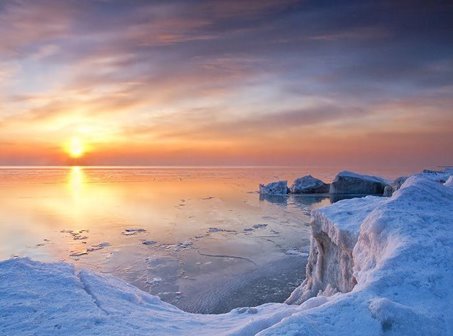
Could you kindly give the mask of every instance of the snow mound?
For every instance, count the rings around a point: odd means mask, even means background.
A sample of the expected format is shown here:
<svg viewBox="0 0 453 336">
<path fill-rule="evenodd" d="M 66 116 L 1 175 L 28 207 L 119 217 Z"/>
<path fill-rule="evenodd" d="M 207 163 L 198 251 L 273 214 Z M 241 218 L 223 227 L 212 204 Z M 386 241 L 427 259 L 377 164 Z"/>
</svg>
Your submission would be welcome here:
<svg viewBox="0 0 453 336">
<path fill-rule="evenodd" d="M 24 259 L 11 259 L 0 263 L 0 335 L 256 335 L 453 335 L 452 283 L 453 279 L 453 189 L 434 179 L 427 178 L 423 175 L 410 177 L 391 198 L 368 197 L 341 201 L 331 206 L 315 211 L 312 225 L 314 242 L 307 267 L 307 281 L 293 294 L 292 299 L 301 305 L 272 304 L 235 309 L 224 315 L 203 315 L 187 313 L 114 277 L 101 275 L 86 271 L 76 271 L 72 266 L 62 263 L 46 264 Z"/>
</svg>

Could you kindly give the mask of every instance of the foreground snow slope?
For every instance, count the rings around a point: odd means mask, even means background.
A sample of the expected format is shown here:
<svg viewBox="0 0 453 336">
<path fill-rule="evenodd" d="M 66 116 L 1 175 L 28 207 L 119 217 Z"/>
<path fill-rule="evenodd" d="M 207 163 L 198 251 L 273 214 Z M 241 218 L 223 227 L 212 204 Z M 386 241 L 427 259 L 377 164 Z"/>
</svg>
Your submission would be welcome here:
<svg viewBox="0 0 453 336">
<path fill-rule="evenodd" d="M 300 305 L 268 304 L 254 308 L 237 309 L 223 315 L 200 315 L 186 313 L 113 277 L 97 275 L 86 271 L 76 272 L 72 266 L 65 264 L 45 264 L 23 259 L 13 259 L 0 263 L 0 335 L 246 335 L 397 335 L 449 335 L 453 333 L 452 285 L 453 281 L 453 237 L 452 233 L 453 205 L 453 188 L 422 176 L 416 176 L 408 179 L 391 198 L 379 199 L 372 197 L 340 202 L 317 213 L 319 225 L 313 229 L 329 241 L 330 246 L 337 249 L 323 255 L 321 265 L 327 265 L 319 275 L 316 289 L 323 290 L 323 295 L 311 298 Z M 346 277 L 354 277 L 355 287 L 349 293 L 340 293 L 350 289 Z M 336 258 L 347 258 L 341 266 L 335 266 Z M 345 251 L 352 248 L 352 252 L 345 257 Z M 325 291 L 328 285 L 335 290 Z"/>
<path fill-rule="evenodd" d="M 256 308 L 236 309 L 227 314 L 219 315 L 206 315 L 186 313 L 171 305 L 161 301 L 158 297 L 150 295 L 111 276 L 102 276 L 86 271 L 76 272 L 72 266 L 63 263 L 47 264 L 32 261 L 28 259 L 13 259 L 0 263 L 0 335 L 122 335 L 252 335 L 276 323 L 285 317 L 290 315 L 300 307 L 277 304 L 267 304 Z"/>
</svg>

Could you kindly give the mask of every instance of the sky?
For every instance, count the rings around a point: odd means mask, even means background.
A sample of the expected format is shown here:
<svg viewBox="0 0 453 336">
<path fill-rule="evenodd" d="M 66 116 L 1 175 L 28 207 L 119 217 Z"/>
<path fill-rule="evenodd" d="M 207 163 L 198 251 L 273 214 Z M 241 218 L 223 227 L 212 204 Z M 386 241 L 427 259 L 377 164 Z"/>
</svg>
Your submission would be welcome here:
<svg viewBox="0 0 453 336">
<path fill-rule="evenodd" d="M 348 165 L 421 167 L 453 164 L 453 6 L 447 1 L 300 1 L 293 0 L 209 1 L 175 0 L 164 1 L 100 0 L 0 0 L 0 165 L 210 165 L 289 165 L 293 166 Z"/>
</svg>

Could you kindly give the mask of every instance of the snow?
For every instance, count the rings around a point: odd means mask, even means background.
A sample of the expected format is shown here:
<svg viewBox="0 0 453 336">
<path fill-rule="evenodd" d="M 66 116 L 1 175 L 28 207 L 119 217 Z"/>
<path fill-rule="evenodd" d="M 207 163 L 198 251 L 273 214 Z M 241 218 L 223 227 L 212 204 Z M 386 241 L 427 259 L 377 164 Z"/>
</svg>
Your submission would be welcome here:
<svg viewBox="0 0 453 336">
<path fill-rule="evenodd" d="M 453 187 L 453 175 L 451 176 L 449 176 L 449 177 L 445 183 L 444 185 L 448 187 Z"/>
<path fill-rule="evenodd" d="M 358 283 L 351 292 L 343 294 L 338 293 L 328 298 L 328 303 L 317 309 L 297 313 L 266 331 L 265 335 L 291 335 L 301 330 L 307 335 L 448 335 L 453 333 L 453 309 L 451 303 L 452 298 L 453 264 L 452 252 L 453 244 L 452 224 L 453 214 L 453 189 L 422 175 L 410 177 L 392 197 L 375 203 L 376 207 L 362 220 L 357 241 L 352 251 L 353 265 L 353 275 Z M 340 211 L 336 214 L 331 206 L 329 219 L 340 227 L 355 229 L 344 220 L 344 214 Z M 337 281 L 334 273 L 324 273 L 326 282 Z M 360 216 L 360 203 L 355 207 L 351 206 L 352 215 Z"/>
<path fill-rule="evenodd" d="M 365 180 L 375 182 L 380 182 L 387 183 L 389 182 L 380 177 L 368 175 L 361 174 L 349 171 L 341 171 L 341 172 L 337 174 L 337 176 L 350 177 Z"/>
<path fill-rule="evenodd" d="M 421 173 L 416 175 L 417 176 L 422 176 L 428 179 L 442 183 L 446 182 L 453 173 L 453 171 L 451 168 L 447 168 L 441 171 L 425 170 Z"/>
<path fill-rule="evenodd" d="M 299 304 L 321 292 L 331 294 L 339 291 L 348 293 L 354 286 L 356 281 L 352 273 L 353 258 L 352 251 L 357 241 L 361 223 L 379 204 L 383 203 L 386 199 L 375 196 L 339 201 L 329 206 L 312 211 L 312 236 L 306 278 L 302 285 L 297 288 L 286 302 L 290 304 Z"/>
<path fill-rule="evenodd" d="M 368 196 L 361 198 L 357 198 L 342 200 L 323 208 L 312 210 L 313 222 L 312 226 L 316 232 L 322 231 L 327 233 L 334 243 L 339 246 L 344 244 L 349 248 L 353 248 L 357 238 L 361 224 L 371 211 L 379 205 L 386 201 L 384 198 L 376 196 Z"/>
<path fill-rule="evenodd" d="M 451 179 L 420 175 L 410 177 L 390 198 L 369 197 L 341 201 L 330 206 L 314 211 L 312 227 L 314 240 L 323 243 L 310 251 L 310 257 L 317 262 L 307 265 L 307 274 L 319 287 L 320 293 L 313 291 L 298 305 L 268 303 L 257 307 L 237 308 L 226 314 L 204 315 L 187 313 L 114 277 L 77 269 L 66 263 L 42 263 L 24 259 L 11 259 L 0 263 L 0 335 L 269 335 L 453 335 L 453 309 L 452 305 L 453 261 L 452 255 L 453 243 L 453 190 Z M 344 293 L 341 287 L 349 284 L 353 278 L 356 284 Z M 302 285 L 294 294 L 295 298 L 306 293 Z"/>
<path fill-rule="evenodd" d="M 152 295 L 146 293 L 111 276 L 100 275 L 84 270 L 78 272 L 70 265 L 63 263 L 46 264 L 32 261 L 28 259 L 13 259 L 0 263 L 1 274 L 0 285 L 0 335 L 148 335 L 152 334 L 165 335 L 212 335 L 253 334 L 276 323 L 300 308 L 281 304 L 268 304 L 257 307 L 232 310 L 229 314 L 215 315 L 201 315 L 186 313 Z"/>
</svg>

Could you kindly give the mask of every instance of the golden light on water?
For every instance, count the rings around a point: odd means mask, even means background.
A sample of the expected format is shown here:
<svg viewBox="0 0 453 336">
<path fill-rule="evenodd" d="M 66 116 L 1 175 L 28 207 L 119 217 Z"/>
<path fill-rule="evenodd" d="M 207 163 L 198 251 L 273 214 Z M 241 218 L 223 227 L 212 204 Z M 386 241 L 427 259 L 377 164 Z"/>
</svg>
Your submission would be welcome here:
<svg viewBox="0 0 453 336">
<path fill-rule="evenodd" d="M 71 193 L 75 199 L 79 198 L 85 182 L 85 175 L 81 167 L 75 166 L 73 168 L 72 166 L 69 175 L 68 183 Z"/>
</svg>

